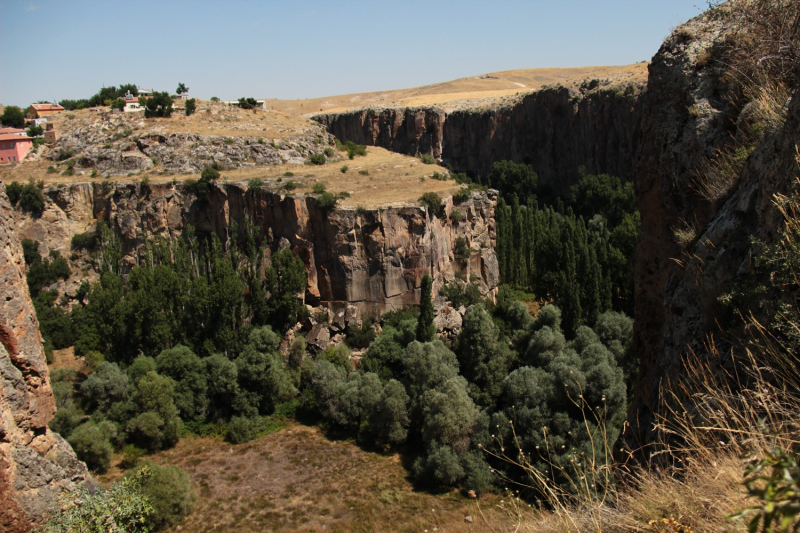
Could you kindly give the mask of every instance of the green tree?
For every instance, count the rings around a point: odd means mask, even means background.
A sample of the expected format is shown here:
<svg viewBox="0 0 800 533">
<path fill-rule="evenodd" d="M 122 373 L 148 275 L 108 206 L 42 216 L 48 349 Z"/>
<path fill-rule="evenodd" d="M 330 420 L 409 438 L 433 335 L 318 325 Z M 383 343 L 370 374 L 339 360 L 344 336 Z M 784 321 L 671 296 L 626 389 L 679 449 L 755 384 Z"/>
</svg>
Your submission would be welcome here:
<svg viewBox="0 0 800 533">
<path fill-rule="evenodd" d="M 167 118 L 171 116 L 173 102 L 168 92 L 161 92 L 155 91 L 149 98 L 139 97 L 139 104 L 145 106 L 145 118 Z"/>
<path fill-rule="evenodd" d="M 481 303 L 470 309 L 465 316 L 461 332 L 458 337 L 455 350 L 464 375 L 470 383 L 469 388 L 471 395 L 481 405 L 487 407 L 492 406 L 502 391 L 502 382 L 508 373 L 513 358 L 508 339 L 503 335 Z"/>
<path fill-rule="evenodd" d="M 444 213 L 444 206 L 441 198 L 436 192 L 425 192 L 419 199 L 421 204 L 426 207 L 431 216 L 442 217 Z"/>
<path fill-rule="evenodd" d="M 87 421 L 74 429 L 67 440 L 80 460 L 84 461 L 90 469 L 99 473 L 104 473 L 109 467 L 113 449 L 109 441 L 116 436 L 116 430 L 112 422 L 106 421 L 97 424 L 92 421 Z"/>
<path fill-rule="evenodd" d="M 32 124 L 27 128 L 26 133 L 29 137 L 35 137 L 42 136 L 44 132 L 44 130 L 41 126 L 37 126 L 37 125 Z"/>
<path fill-rule="evenodd" d="M 189 92 L 189 88 L 184 85 L 186 84 L 182 83 L 179 83 L 176 92 L 179 96 L 180 95 L 184 93 L 188 93 Z"/>
<path fill-rule="evenodd" d="M 25 123 L 25 115 L 23 110 L 16 106 L 6 106 L 0 118 L 0 123 L 7 127 L 16 128 L 23 128 Z"/>
<path fill-rule="evenodd" d="M 80 389 L 82 394 L 91 404 L 95 408 L 105 411 L 114 403 L 125 399 L 130 383 L 128 376 L 120 368 L 116 363 L 104 361 L 98 365 L 97 370 L 86 379 L 81 385 Z"/>
<path fill-rule="evenodd" d="M 307 287 L 307 277 L 305 265 L 301 259 L 293 255 L 291 250 L 287 248 L 273 255 L 271 265 L 266 271 L 265 285 L 270 295 L 267 305 L 268 309 L 269 323 L 282 328 L 286 326 L 294 325 L 305 312 L 305 308 L 302 302 L 301 297 Z"/>
<path fill-rule="evenodd" d="M 182 419 L 187 420 L 202 419 L 207 412 L 208 402 L 207 392 L 208 388 L 206 366 L 202 360 L 188 347 L 181 345 L 176 345 L 175 347 L 162 351 L 156 358 L 157 371 L 160 375 L 170 377 L 175 383 L 174 402 Z"/>
<path fill-rule="evenodd" d="M 185 100 L 185 112 L 186 116 L 190 116 L 195 113 L 196 109 L 196 101 L 195 97 L 190 99 Z"/>
<path fill-rule="evenodd" d="M 417 340 L 421 342 L 428 342 L 433 340 L 436 332 L 436 328 L 434 322 L 434 311 L 432 297 L 432 277 L 427 274 L 422 277 L 421 288 L 420 313 L 418 320 L 417 333 L 416 331 Z"/>
</svg>

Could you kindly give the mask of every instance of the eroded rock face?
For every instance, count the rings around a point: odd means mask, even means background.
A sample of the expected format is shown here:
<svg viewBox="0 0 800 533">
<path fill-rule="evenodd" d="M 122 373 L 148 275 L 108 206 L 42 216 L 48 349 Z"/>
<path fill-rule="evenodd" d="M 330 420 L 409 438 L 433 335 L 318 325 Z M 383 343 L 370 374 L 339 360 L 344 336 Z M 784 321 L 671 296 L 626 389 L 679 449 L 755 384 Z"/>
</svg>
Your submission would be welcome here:
<svg viewBox="0 0 800 533">
<path fill-rule="evenodd" d="M 19 239 L 14 231 L 15 223 L 4 186 L 0 183 L 0 528 L 4 531 L 26 531 L 34 524 L 42 520 L 56 503 L 62 489 L 72 489 L 87 476 L 86 466 L 77 460 L 70 446 L 47 427 L 56 409 L 37 320 L 26 282 L 23 254 Z"/>
<path fill-rule="evenodd" d="M 476 277 L 483 291 L 489 293 L 499 285 L 497 258 L 494 253 L 495 233 L 494 218 L 495 192 L 474 193 L 471 198 L 457 205 L 449 198 L 444 199 L 445 209 L 443 218 L 432 216 L 422 207 L 409 206 L 367 210 L 337 209 L 329 212 L 319 208 L 311 196 L 290 196 L 265 189 L 248 189 L 245 183 L 218 184 L 207 198 L 198 199 L 192 194 L 186 194 L 181 184 L 118 184 L 111 187 L 86 183 L 47 189 L 48 205 L 41 219 L 20 218 L 17 233 L 28 238 L 37 238 L 50 249 L 56 249 L 67 255 L 72 234 L 83 230 L 96 219 L 104 220 L 121 238 L 125 260 L 130 266 L 138 263 L 144 235 L 180 236 L 190 224 L 199 236 L 215 233 L 223 243 L 228 241 L 233 226 L 244 229 L 246 221 L 255 227 L 272 252 L 288 247 L 305 262 L 308 274 L 306 303 L 331 307 L 349 303 L 366 313 L 419 303 L 421 278 L 426 274 L 433 276 L 435 289 L 458 276 L 468 279 Z M 457 237 L 463 238 L 472 251 L 468 260 L 456 260 L 453 248 Z M 454 223 L 448 215 L 455 209 L 461 212 L 460 222 Z"/>
<path fill-rule="evenodd" d="M 629 182 L 632 178 L 633 159 L 639 137 L 637 124 L 641 113 L 642 86 L 632 84 L 622 88 L 610 88 L 594 82 L 576 88 L 556 87 L 543 89 L 527 95 L 514 105 L 497 105 L 485 110 L 460 110 L 448 113 L 437 107 L 370 110 L 363 109 L 339 114 L 321 114 L 314 117 L 339 139 L 369 145 L 379 146 L 410 155 L 429 154 L 450 164 L 455 171 L 486 175 L 495 161 L 506 160 L 530 164 L 539 175 L 540 183 L 551 186 L 555 192 L 563 193 L 580 178 L 578 168 L 583 166 L 591 173 L 609 173 Z"/>
<path fill-rule="evenodd" d="M 769 243 L 775 237 L 781 221 L 773 202 L 775 193 L 788 193 L 797 175 L 795 146 L 800 142 L 800 99 L 796 93 L 788 105 L 788 117 L 781 129 L 766 134 L 747 161 L 741 178 L 728 193 L 715 200 L 704 199 L 693 191 L 703 159 L 736 135 L 744 112 L 732 104 L 736 99 L 724 82 L 722 66 L 708 60 L 707 53 L 726 36 L 725 23 L 702 15 L 675 32 L 658 51 L 651 64 L 641 123 L 642 138 L 634 169 L 634 185 L 642 221 L 634 269 L 636 297 L 635 345 L 641 359 L 640 372 L 629 418 L 631 426 L 625 437 L 633 450 L 653 439 L 652 425 L 664 399 L 660 391 L 682 375 L 682 357 L 691 352 L 703 354 L 703 341 L 711 334 L 720 342 L 719 326 L 726 327 L 726 320 L 734 320 L 733 313 L 717 301 L 751 270 L 751 236 Z M 694 243 L 683 249 L 676 242 L 674 229 L 688 227 L 697 234 Z"/>
</svg>

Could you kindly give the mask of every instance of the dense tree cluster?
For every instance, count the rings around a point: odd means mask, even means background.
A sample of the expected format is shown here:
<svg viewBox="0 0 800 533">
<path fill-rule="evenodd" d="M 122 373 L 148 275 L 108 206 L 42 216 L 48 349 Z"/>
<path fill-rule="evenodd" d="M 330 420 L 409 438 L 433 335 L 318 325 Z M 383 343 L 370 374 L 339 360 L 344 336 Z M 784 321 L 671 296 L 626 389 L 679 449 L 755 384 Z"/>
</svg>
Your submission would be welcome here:
<svg viewBox="0 0 800 533">
<path fill-rule="evenodd" d="M 513 192 L 507 202 L 503 196 L 499 199 L 496 211 L 497 229 L 497 252 L 502 279 L 506 283 L 532 291 L 537 297 L 557 302 L 563 310 L 566 329 L 573 332 L 580 324 L 593 325 L 601 312 L 611 309 L 633 314 L 633 279 L 631 262 L 640 223 L 631 186 L 607 175 L 595 176 L 584 174 L 580 182 L 572 187 L 570 203 L 565 207 L 560 201 L 554 206 L 538 207 L 535 198 L 529 197 L 526 205 L 521 205 L 519 196 Z"/>
</svg>

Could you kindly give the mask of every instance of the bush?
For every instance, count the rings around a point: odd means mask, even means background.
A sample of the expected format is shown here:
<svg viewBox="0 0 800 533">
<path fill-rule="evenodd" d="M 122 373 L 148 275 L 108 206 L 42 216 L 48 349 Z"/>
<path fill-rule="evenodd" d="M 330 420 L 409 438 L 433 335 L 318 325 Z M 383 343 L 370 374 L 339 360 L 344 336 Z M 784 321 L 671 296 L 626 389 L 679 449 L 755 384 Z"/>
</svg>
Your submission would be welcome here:
<svg viewBox="0 0 800 533">
<path fill-rule="evenodd" d="M 317 154 L 313 154 L 308 158 L 307 163 L 310 164 L 318 165 L 322 165 L 326 163 L 326 158 L 324 154 L 320 153 L 315 153 Z"/>
<path fill-rule="evenodd" d="M 6 193 L 11 203 L 12 207 L 16 205 L 20 198 L 23 190 L 23 185 L 15 181 L 13 181 L 6 186 Z"/>
<path fill-rule="evenodd" d="M 471 250 L 466 241 L 463 237 L 457 237 L 454 244 L 454 254 L 456 259 L 459 260 L 464 261 L 468 260 L 471 254 Z"/>
<path fill-rule="evenodd" d="M 424 154 L 420 156 L 420 158 L 421 162 L 425 164 L 435 164 L 436 162 L 435 158 L 432 155 L 428 154 Z"/>
<path fill-rule="evenodd" d="M 283 175 L 285 177 L 293 177 L 295 175 L 294 173 L 290 171 L 285 171 Z"/>
<path fill-rule="evenodd" d="M 337 204 L 338 200 L 336 196 L 328 192 L 324 192 L 316 198 L 316 203 L 319 208 L 326 211 L 335 209 Z"/>
<path fill-rule="evenodd" d="M 291 191 L 301 187 L 301 183 L 293 180 L 289 180 L 282 185 L 282 189 L 286 191 Z"/>
<path fill-rule="evenodd" d="M 71 242 L 71 248 L 74 250 L 96 250 L 100 243 L 100 238 L 97 230 L 94 229 L 86 232 L 73 235 Z M 102 225 L 102 222 L 97 223 Z"/>
<path fill-rule="evenodd" d="M 23 187 L 20 194 L 18 204 L 21 209 L 30 213 L 34 216 L 37 217 L 41 216 L 45 206 L 45 202 L 44 195 L 42 191 L 43 187 L 43 181 L 35 182 L 31 179 L 28 184 Z"/>
<path fill-rule="evenodd" d="M 214 96 L 213 95 L 210 99 L 211 102 L 218 102 L 221 100 L 218 97 Z"/>
<path fill-rule="evenodd" d="M 419 198 L 420 203 L 427 208 L 431 215 L 439 217 L 443 214 L 444 208 L 441 197 L 437 193 L 433 192 L 428 192 L 423 194 L 423 196 Z"/>
<path fill-rule="evenodd" d="M 248 181 L 248 188 L 254 189 L 258 189 L 264 187 L 264 183 L 263 179 L 259 178 L 254 178 Z"/>
<path fill-rule="evenodd" d="M 258 417 L 234 416 L 227 425 L 228 431 L 226 437 L 227 441 L 234 444 L 239 444 L 247 442 L 257 437 L 262 425 L 261 419 Z"/>
<path fill-rule="evenodd" d="M 186 116 L 189 116 L 195 113 L 196 109 L 196 99 L 193 98 L 191 99 L 186 100 L 185 107 L 185 112 Z"/>
<path fill-rule="evenodd" d="M 341 173 L 346 173 L 349 169 L 350 168 L 346 165 L 343 165 L 340 169 Z"/>
<path fill-rule="evenodd" d="M 314 194 L 321 194 L 325 192 L 326 190 L 326 185 L 323 183 L 318 183 L 320 182 L 313 184 L 312 190 Z"/>
<path fill-rule="evenodd" d="M 90 491 L 88 486 L 79 487 L 76 491 L 66 493 L 66 499 L 59 502 L 54 514 L 44 526 L 43 533 L 72 533 L 80 531 L 92 532 L 109 531 L 133 533 L 144 533 L 150 529 L 147 525 L 147 520 L 153 511 L 153 507 L 143 493 L 142 486 L 144 481 L 149 475 L 149 470 L 139 470 L 129 474 L 123 480 L 113 483 L 108 490 L 100 486 Z"/>
<path fill-rule="evenodd" d="M 360 170 L 357 172 L 361 175 L 369 175 L 369 171 L 367 170 Z"/>
<path fill-rule="evenodd" d="M 324 150 L 324 155 L 328 158 L 330 158 L 334 156 L 334 151 L 332 148 L 328 147 L 327 146 Z"/>
<path fill-rule="evenodd" d="M 150 474 L 142 481 L 142 492 L 153 507 L 153 513 L 147 517 L 147 524 L 156 529 L 177 525 L 190 510 L 196 499 L 196 494 L 191 491 L 191 481 L 189 475 L 181 468 L 177 466 L 162 466 L 148 461 L 145 467 Z M 140 469 L 129 471 L 126 477 L 136 476 Z"/>
</svg>

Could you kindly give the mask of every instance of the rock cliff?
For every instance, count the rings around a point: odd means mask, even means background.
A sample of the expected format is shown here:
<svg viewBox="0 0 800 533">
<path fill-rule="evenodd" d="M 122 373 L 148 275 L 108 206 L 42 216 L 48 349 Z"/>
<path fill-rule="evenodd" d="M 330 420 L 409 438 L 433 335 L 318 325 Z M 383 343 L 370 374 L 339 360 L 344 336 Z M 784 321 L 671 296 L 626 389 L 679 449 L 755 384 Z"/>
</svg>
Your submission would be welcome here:
<svg viewBox="0 0 800 533">
<path fill-rule="evenodd" d="M 495 254 L 494 193 L 475 193 L 467 200 L 454 205 L 452 198 L 444 198 L 444 215 L 440 218 L 432 215 L 423 207 L 412 206 L 377 209 L 337 209 L 329 212 L 319 208 L 313 196 L 288 195 L 263 188 L 249 188 L 243 183 L 216 184 L 210 196 L 200 199 L 185 191 L 182 184 L 122 184 L 79 183 L 47 189 L 47 207 L 41 218 L 19 217 L 18 234 L 24 238 L 33 238 L 68 257 L 71 235 L 83 231 L 97 219 L 104 220 L 120 236 L 126 261 L 135 265 L 145 235 L 180 236 L 189 224 L 200 235 L 216 234 L 227 243 L 232 226 L 243 228 L 246 221 L 253 224 L 272 251 L 288 245 L 305 262 L 308 274 L 307 303 L 326 306 L 352 304 L 367 313 L 419 302 L 420 279 L 426 274 L 433 276 L 436 288 L 458 276 L 466 279 L 477 278 L 484 293 L 493 290 L 499 283 L 498 265 Z M 457 259 L 454 248 L 457 237 L 463 238 L 471 251 L 468 260 Z M 449 216 L 454 209 L 461 212 L 460 222 L 454 222 Z M 78 285 L 73 279 L 63 290 L 67 293 Z"/>
<path fill-rule="evenodd" d="M 321 114 L 314 117 L 339 139 L 378 146 L 411 155 L 429 154 L 450 165 L 453 170 L 474 175 L 486 175 L 494 161 L 509 160 L 530 164 L 539 175 L 540 182 L 562 193 L 579 178 L 578 167 L 583 166 L 591 173 L 609 173 L 628 181 L 632 179 L 633 158 L 638 140 L 638 122 L 641 111 L 642 85 L 610 86 L 608 81 L 592 80 L 576 87 L 550 87 L 529 94 L 510 105 L 493 105 L 486 109 L 459 110 L 448 113 L 439 108 L 362 109 L 340 114 Z"/>
<path fill-rule="evenodd" d="M 703 342 L 710 333 L 718 338 L 731 314 L 717 300 L 751 271 L 752 237 L 768 242 L 776 236 L 781 219 L 773 203 L 775 193 L 789 193 L 798 175 L 796 147 L 800 142 L 800 97 L 795 93 L 789 101 L 778 103 L 786 117 L 780 124 L 766 125 L 765 132 L 730 183 L 715 195 L 697 194 L 698 184 L 704 181 L 702 170 L 718 149 L 746 135 L 757 102 L 752 100 L 745 105 L 739 88 L 726 73 L 726 64 L 719 60 L 719 49 L 730 37 L 729 19 L 708 13 L 697 17 L 672 33 L 652 60 L 646 94 L 642 103 L 641 138 L 634 165 L 634 185 L 642 221 L 635 262 L 636 311 L 635 342 L 642 363 L 629 419 L 631 426 L 625 438 L 634 450 L 654 437 L 650 429 L 663 399 L 660 390 L 682 374 L 681 358 L 690 352 L 703 353 Z M 684 232 L 688 237 L 681 247 L 677 232 Z"/>
<path fill-rule="evenodd" d="M 0 183 L 0 317 L 0 528 L 4 531 L 28 531 L 31 526 L 41 520 L 56 503 L 61 489 L 71 489 L 87 477 L 86 466 L 77 460 L 70 446 L 57 434 L 50 431 L 47 425 L 54 415 L 56 409 L 37 320 L 26 282 L 24 260 L 19 238 L 14 231 L 15 225 L 11 206 L 5 193 L 5 187 Z"/>
</svg>

